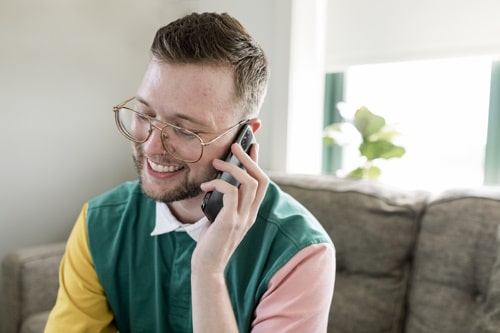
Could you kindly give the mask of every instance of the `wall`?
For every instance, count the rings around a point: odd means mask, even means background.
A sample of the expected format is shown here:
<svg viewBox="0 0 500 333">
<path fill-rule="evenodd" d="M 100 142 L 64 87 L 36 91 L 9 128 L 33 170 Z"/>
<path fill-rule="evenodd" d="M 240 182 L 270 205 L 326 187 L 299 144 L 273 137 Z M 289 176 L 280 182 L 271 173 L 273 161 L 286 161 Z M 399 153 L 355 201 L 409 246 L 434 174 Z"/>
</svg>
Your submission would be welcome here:
<svg viewBox="0 0 500 333">
<path fill-rule="evenodd" d="M 154 33 L 158 27 L 183 14 L 193 11 L 226 11 L 237 17 L 264 47 L 271 63 L 272 75 L 268 96 L 262 111 L 263 127 L 257 135 L 261 145 L 260 163 L 265 169 L 285 170 L 287 125 L 290 22 L 291 5 L 288 0 L 223 1 L 211 0 L 148 0 L 144 1 L 118 0 L 98 1 L 30 0 L 0 0 L 0 98 L 1 102 L 0 139 L 2 148 L 0 184 L 0 258 L 10 251 L 20 247 L 37 245 L 66 239 L 83 202 L 125 180 L 135 178 L 129 144 L 116 130 L 112 112 L 112 106 L 134 94 L 149 60 L 148 49 Z"/>
<path fill-rule="evenodd" d="M 95 195 L 125 180 L 135 178 L 129 145 L 120 135 L 115 128 L 112 110 L 113 105 L 134 94 L 149 58 L 148 49 L 154 33 L 159 25 L 177 15 L 176 10 L 167 10 L 163 0 L 143 2 L 118 0 L 98 1 L 74 1 L 52 0 L 37 1 L 19 0 L 1 0 L 0 5 L 0 142 L 2 146 L 0 181 L 0 259 L 12 249 L 66 239 L 83 202 Z"/>
<path fill-rule="evenodd" d="M 325 49 L 326 17 L 327 0 L 295 0 L 293 4 L 291 26 L 291 39 L 288 89 L 288 133 L 285 147 L 287 147 L 286 160 L 286 171 L 292 173 L 305 173 L 316 174 L 321 173 L 322 141 L 325 65 Z"/>
</svg>

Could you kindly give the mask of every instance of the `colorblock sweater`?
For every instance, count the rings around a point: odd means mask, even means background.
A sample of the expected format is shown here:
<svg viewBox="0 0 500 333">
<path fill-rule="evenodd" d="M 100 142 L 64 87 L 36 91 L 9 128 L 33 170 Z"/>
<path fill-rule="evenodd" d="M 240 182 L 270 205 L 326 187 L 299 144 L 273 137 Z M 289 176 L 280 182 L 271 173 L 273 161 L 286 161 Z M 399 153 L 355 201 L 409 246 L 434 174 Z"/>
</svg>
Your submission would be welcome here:
<svg viewBox="0 0 500 333">
<path fill-rule="evenodd" d="M 58 300 L 50 316 L 46 332 L 62 332 L 69 328 L 73 332 L 148 332 L 192 332 L 191 291 L 191 257 L 197 242 L 185 232 L 171 232 L 151 237 L 151 231 L 155 228 L 156 203 L 142 193 L 138 181 L 126 183 L 90 201 L 84 208 L 70 237 L 65 255 L 61 264 Z M 226 269 L 226 283 L 240 332 L 255 332 L 272 328 L 281 333 L 298 326 L 297 320 L 309 321 L 318 327 L 318 332 L 325 330 L 333 290 L 335 263 L 333 244 L 317 220 L 299 203 L 271 183 L 259 210 L 256 221 L 234 253 Z M 292 313 L 287 315 L 287 306 Z M 298 311 L 302 316 L 293 315 Z M 306 296 L 309 291 L 314 296 Z"/>
</svg>

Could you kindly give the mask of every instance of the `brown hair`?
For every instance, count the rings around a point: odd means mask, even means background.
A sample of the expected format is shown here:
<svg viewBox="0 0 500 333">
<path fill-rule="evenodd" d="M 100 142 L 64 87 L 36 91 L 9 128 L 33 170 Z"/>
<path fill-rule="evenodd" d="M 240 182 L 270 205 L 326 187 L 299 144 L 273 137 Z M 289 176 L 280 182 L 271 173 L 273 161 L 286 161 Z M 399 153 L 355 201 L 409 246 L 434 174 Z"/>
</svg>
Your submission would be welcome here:
<svg viewBox="0 0 500 333">
<path fill-rule="evenodd" d="M 186 63 L 203 64 L 228 67 L 233 71 L 237 102 L 246 117 L 258 113 L 266 93 L 269 74 L 267 59 L 262 49 L 238 21 L 226 13 L 219 14 L 215 13 L 193 13 L 174 21 L 158 30 L 154 38 L 151 48 L 151 53 L 155 59 L 169 63 Z"/>
</svg>

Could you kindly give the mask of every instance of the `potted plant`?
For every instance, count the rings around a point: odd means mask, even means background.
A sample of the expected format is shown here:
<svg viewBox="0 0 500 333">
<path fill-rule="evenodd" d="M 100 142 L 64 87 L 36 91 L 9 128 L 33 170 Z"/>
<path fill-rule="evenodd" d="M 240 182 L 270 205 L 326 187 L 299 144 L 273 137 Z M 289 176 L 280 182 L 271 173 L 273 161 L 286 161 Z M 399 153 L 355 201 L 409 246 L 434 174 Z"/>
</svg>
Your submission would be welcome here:
<svg viewBox="0 0 500 333">
<path fill-rule="evenodd" d="M 399 158 L 404 155 L 406 151 L 404 147 L 394 144 L 393 139 L 399 136 L 399 132 L 392 126 L 386 124 L 385 118 L 373 113 L 363 106 L 356 111 L 352 120 L 331 124 L 324 128 L 323 140 L 326 144 L 342 146 L 353 143 L 353 132 L 361 140 L 358 149 L 361 156 L 360 161 L 360 165 L 347 173 L 347 177 L 362 179 L 360 178 L 378 179 L 381 174 L 381 168 L 376 165 L 378 160 L 385 159 Z"/>
</svg>

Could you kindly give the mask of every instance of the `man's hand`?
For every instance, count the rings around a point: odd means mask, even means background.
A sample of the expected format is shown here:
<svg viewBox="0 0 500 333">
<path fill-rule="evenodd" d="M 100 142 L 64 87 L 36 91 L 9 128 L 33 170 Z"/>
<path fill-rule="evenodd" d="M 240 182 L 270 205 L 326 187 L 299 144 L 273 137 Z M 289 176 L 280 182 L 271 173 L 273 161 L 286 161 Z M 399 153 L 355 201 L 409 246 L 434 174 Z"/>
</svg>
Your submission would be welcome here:
<svg viewBox="0 0 500 333">
<path fill-rule="evenodd" d="M 239 145 L 233 144 L 231 148 L 232 152 L 247 170 L 244 170 L 230 163 L 217 159 L 212 163 L 217 170 L 230 173 L 241 184 L 238 188 L 220 179 L 216 179 L 202 184 L 202 189 L 206 192 L 216 190 L 223 194 L 223 207 L 207 231 L 199 241 L 192 258 L 192 267 L 193 273 L 201 272 L 206 273 L 223 273 L 228 262 L 237 247 L 253 224 L 269 183 L 269 179 L 257 164 L 258 145 L 254 144 L 250 150 L 250 155 L 246 154 Z"/>
<path fill-rule="evenodd" d="M 232 144 L 231 150 L 245 168 L 244 170 L 230 163 L 217 159 L 212 163 L 217 170 L 228 172 L 241 184 L 238 188 L 218 178 L 201 185 L 202 190 L 206 192 L 216 190 L 223 193 L 223 206 L 216 218 L 199 240 L 193 254 L 191 262 L 192 273 L 191 274 L 193 313 L 193 332 L 237 332 L 238 328 L 232 307 L 225 280 L 224 271 L 233 253 L 255 221 L 260 206 L 269 184 L 269 179 L 257 163 L 258 147 L 255 143 L 250 150 L 250 155 L 246 154 L 238 144 Z"/>
</svg>

